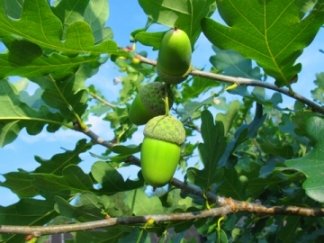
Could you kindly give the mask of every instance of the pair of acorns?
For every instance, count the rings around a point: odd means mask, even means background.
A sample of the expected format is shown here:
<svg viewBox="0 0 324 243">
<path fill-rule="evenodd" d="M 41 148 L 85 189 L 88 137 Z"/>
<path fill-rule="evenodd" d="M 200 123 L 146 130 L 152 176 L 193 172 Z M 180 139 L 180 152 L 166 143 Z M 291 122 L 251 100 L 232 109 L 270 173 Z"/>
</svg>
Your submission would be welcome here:
<svg viewBox="0 0 324 243">
<path fill-rule="evenodd" d="M 155 187 L 163 186 L 169 182 L 173 176 L 180 159 L 181 145 L 185 139 L 185 130 L 183 125 L 180 121 L 168 114 L 168 110 L 172 106 L 173 96 L 169 85 L 178 83 L 186 78 L 191 69 L 191 55 L 192 51 L 190 39 L 185 32 L 177 28 L 174 28 L 165 33 L 162 39 L 159 51 L 157 65 L 157 72 L 162 82 L 154 82 L 141 87 L 129 110 L 129 118 L 134 124 L 141 125 L 146 124 L 144 130 L 144 139 L 141 148 L 141 164 L 142 172 L 145 182 Z"/>
</svg>

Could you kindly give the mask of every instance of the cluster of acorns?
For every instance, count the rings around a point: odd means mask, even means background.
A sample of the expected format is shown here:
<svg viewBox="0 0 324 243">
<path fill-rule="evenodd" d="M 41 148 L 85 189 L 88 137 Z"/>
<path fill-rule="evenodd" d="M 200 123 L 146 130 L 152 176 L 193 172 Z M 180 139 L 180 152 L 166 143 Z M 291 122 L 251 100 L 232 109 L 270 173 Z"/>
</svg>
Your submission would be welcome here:
<svg viewBox="0 0 324 243">
<path fill-rule="evenodd" d="M 134 124 L 141 125 L 146 124 L 144 130 L 144 138 L 141 149 L 141 164 L 142 172 L 145 182 L 155 187 L 163 186 L 169 182 L 173 176 L 180 158 L 180 147 L 185 139 L 185 129 L 180 121 L 168 114 L 168 110 L 172 106 L 173 100 L 172 92 L 169 85 L 178 83 L 185 79 L 191 69 L 191 55 L 192 51 L 190 39 L 185 32 L 177 28 L 174 28 L 165 33 L 162 39 L 159 51 L 157 63 L 157 72 L 161 81 L 151 83 L 141 87 L 129 110 L 129 118 Z"/>
</svg>

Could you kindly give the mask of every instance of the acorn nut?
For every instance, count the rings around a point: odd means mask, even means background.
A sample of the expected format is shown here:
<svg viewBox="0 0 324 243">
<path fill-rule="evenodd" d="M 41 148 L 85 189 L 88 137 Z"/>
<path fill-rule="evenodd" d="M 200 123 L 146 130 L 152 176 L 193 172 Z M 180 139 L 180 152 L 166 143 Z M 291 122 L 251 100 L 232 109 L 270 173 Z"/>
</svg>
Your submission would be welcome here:
<svg viewBox="0 0 324 243">
<path fill-rule="evenodd" d="M 160 82 L 154 82 L 145 85 L 139 88 L 139 91 L 131 106 L 129 110 L 129 117 L 130 121 L 137 125 L 142 125 L 146 123 L 150 119 L 156 116 L 165 114 L 166 113 L 164 100 L 167 94 L 169 102 L 169 107 L 172 107 L 173 98 L 171 90 L 169 86 L 164 83 Z"/>
<path fill-rule="evenodd" d="M 158 55 L 157 66 L 157 72 L 162 81 L 175 84 L 185 79 L 191 70 L 191 61 L 192 49 L 190 40 L 188 36 L 185 32 L 178 28 L 174 28 L 165 33 L 162 39 Z"/>
<path fill-rule="evenodd" d="M 144 139 L 141 148 L 141 166 L 144 179 L 146 183 L 155 187 L 159 187 L 168 183 L 172 178 L 174 174 L 180 158 L 181 145 L 185 139 L 185 130 L 182 123 L 174 117 L 167 115 L 160 115 L 149 120 L 144 129 Z"/>
</svg>

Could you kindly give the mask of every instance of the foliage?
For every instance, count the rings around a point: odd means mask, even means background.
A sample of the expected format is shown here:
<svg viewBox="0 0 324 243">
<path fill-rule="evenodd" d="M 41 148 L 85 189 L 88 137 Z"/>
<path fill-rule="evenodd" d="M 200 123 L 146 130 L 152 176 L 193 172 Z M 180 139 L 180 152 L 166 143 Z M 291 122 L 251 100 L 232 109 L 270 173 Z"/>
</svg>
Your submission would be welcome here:
<svg viewBox="0 0 324 243">
<path fill-rule="evenodd" d="M 84 222 L 112 217 L 137 216 L 152 214 L 170 214 L 178 212 L 192 212 L 216 206 L 205 198 L 182 191 L 172 184 L 156 189 L 145 185 L 139 166 L 138 154 L 141 142 L 137 139 L 143 128 L 133 125 L 128 118 L 128 109 L 140 85 L 159 80 L 153 66 L 139 61 L 133 48 L 120 48 L 113 38 L 113 32 L 123 31 L 106 26 L 109 16 L 109 5 L 107 0 L 90 1 L 55 0 L 0 0 L 0 38 L 2 45 L 0 56 L 0 146 L 4 147 L 14 142 L 24 129 L 31 136 L 37 136 L 45 129 L 50 135 L 59 131 L 73 130 L 88 137 L 75 141 L 75 147 L 46 159 L 35 155 L 38 166 L 31 171 L 21 170 L 4 173 L 0 186 L 8 188 L 19 197 L 19 202 L 0 208 L 0 225 L 50 225 Z M 187 183 L 208 192 L 242 201 L 258 201 L 264 205 L 293 205 L 313 208 L 323 207 L 324 183 L 323 171 L 324 163 L 324 117 L 298 100 L 292 109 L 284 108 L 282 93 L 278 92 L 269 93 L 261 87 L 231 86 L 207 77 L 189 76 L 185 81 L 173 87 L 174 101 L 171 113 L 183 122 L 188 137 L 182 148 L 182 157 L 176 176 Z M 285 86 L 293 93 L 292 82 L 299 82 L 308 85 L 307 80 L 298 80 L 297 76 L 303 66 L 295 61 L 312 41 L 324 23 L 324 1 L 282 1 L 278 0 L 266 1 L 216 1 L 206 0 L 157 1 L 139 0 L 139 4 L 148 18 L 147 26 L 140 26 L 131 34 L 139 49 L 146 45 L 157 51 L 163 32 L 170 27 L 179 27 L 187 32 L 194 48 L 200 35 L 205 34 L 213 46 L 209 62 L 201 63 L 209 72 L 260 80 L 269 83 L 274 79 L 277 86 Z M 117 225 L 99 230 L 72 233 L 73 242 L 148 242 L 158 239 L 169 242 L 303 242 L 317 242 L 324 238 L 324 218 L 276 215 L 267 217 L 246 213 L 235 213 L 220 219 L 213 218 L 175 223 L 168 222 L 126 225 Z M 108 84 L 118 95 L 115 102 L 106 101 L 106 91 L 87 82 L 105 63 L 119 68 L 119 87 Z M 114 137 L 104 141 L 91 131 L 90 115 L 99 117 L 108 123 Z M 314 101 L 323 104 L 323 73 L 316 74 L 312 96 Z M 24 235 L 1 234 L 0 242 L 23 242 Z M 83 154 L 90 154 L 91 170 L 86 173 L 81 163 Z M 99 155 L 94 152 L 95 143 L 107 149 Z M 135 171 L 130 179 L 124 177 L 123 170 Z M 31 83 L 37 87 L 32 95 L 27 89 Z M 45 241 L 47 236 L 37 238 L 39 242 Z M 221 18 L 215 17 L 218 12 Z"/>
</svg>

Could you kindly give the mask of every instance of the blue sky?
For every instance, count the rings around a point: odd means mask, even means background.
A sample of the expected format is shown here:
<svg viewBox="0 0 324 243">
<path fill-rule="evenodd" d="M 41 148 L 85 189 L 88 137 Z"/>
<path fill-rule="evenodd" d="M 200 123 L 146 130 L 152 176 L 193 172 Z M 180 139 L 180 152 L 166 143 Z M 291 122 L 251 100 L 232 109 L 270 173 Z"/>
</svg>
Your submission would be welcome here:
<svg viewBox="0 0 324 243">
<path fill-rule="evenodd" d="M 53 134 L 48 134 L 44 132 L 37 136 L 29 136 L 25 131 L 21 132 L 17 140 L 13 143 L 6 146 L 0 150 L 0 181 L 3 180 L 2 174 L 21 168 L 25 170 L 33 170 L 37 165 L 34 159 L 34 155 L 38 155 L 48 160 L 53 154 L 65 152 L 63 149 L 72 149 L 80 138 L 85 138 L 84 135 L 73 131 L 61 130 Z M 127 0 L 122 2 L 119 0 L 110 0 L 110 18 L 107 24 L 114 30 L 114 38 L 120 46 L 127 46 L 129 42 L 130 33 L 135 29 L 143 27 L 146 22 L 146 17 L 136 0 Z M 310 47 L 307 48 L 299 59 L 303 64 L 303 69 L 299 76 L 299 80 L 298 84 L 294 85 L 294 89 L 306 97 L 310 97 L 310 90 L 314 87 L 313 82 L 315 78 L 315 74 L 323 71 L 324 55 L 317 50 L 324 49 L 324 29 L 322 29 L 313 42 Z M 118 94 L 118 88 L 113 83 L 113 79 L 119 75 L 118 70 L 112 63 L 108 62 L 102 66 L 97 74 L 88 81 L 102 90 L 108 100 L 113 100 Z M 196 50 L 193 56 L 193 64 L 198 67 L 202 67 L 208 64 L 211 53 L 211 45 L 203 35 L 196 44 Z M 92 126 L 92 130 L 104 138 L 108 140 L 113 137 L 113 132 L 109 129 L 109 125 L 96 117 L 91 117 L 89 122 Z M 0 187 L 0 205 L 7 205 L 15 202 L 18 198 L 6 188 Z M 92 163 L 96 161 L 87 153 L 82 155 L 83 162 L 81 164 L 83 169 L 88 172 Z M 134 142 L 140 142 L 142 138 L 141 130 L 134 135 Z M 92 151 L 99 153 L 105 149 L 96 145 Z M 138 45 L 138 50 L 149 50 L 148 48 Z M 292 104 L 292 100 L 285 98 L 285 104 Z M 157 53 L 149 53 L 149 57 L 154 58 Z"/>
</svg>

